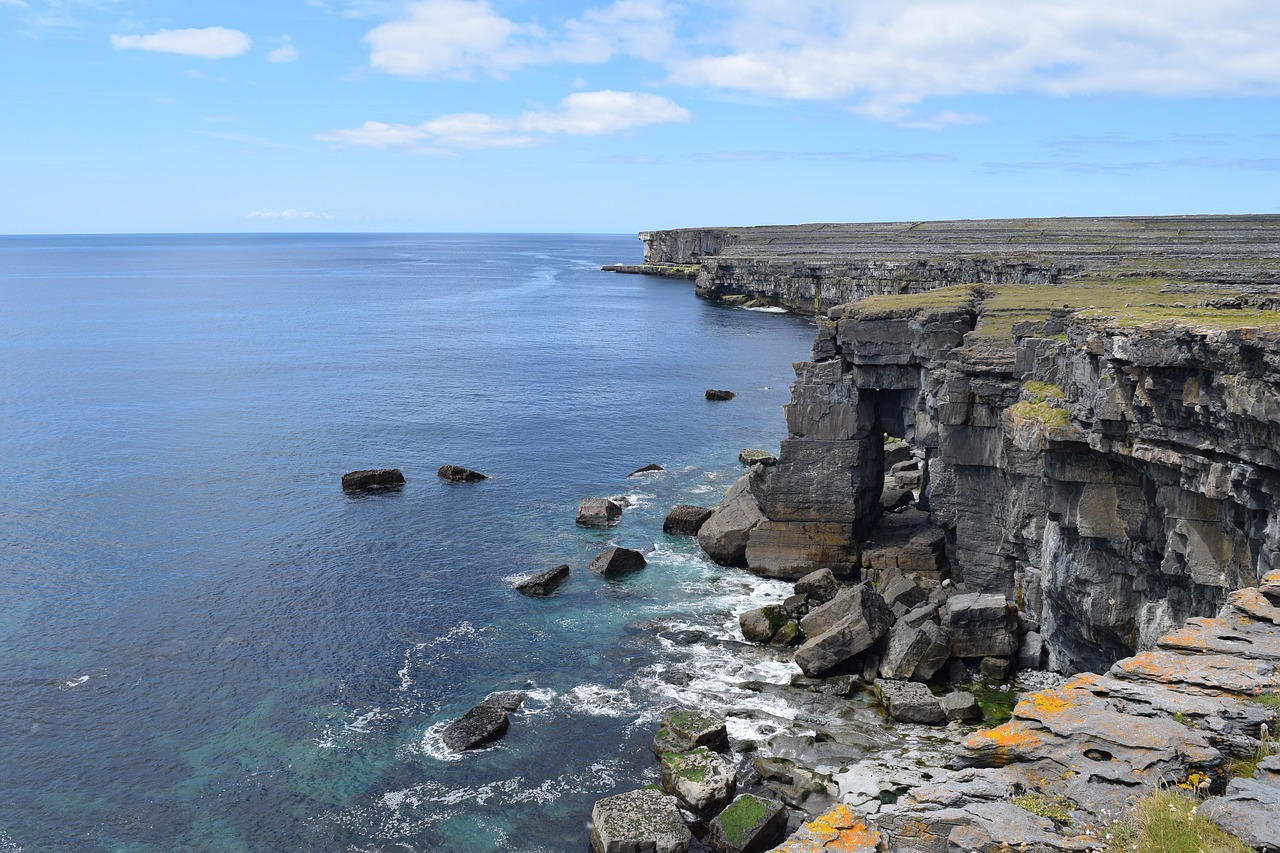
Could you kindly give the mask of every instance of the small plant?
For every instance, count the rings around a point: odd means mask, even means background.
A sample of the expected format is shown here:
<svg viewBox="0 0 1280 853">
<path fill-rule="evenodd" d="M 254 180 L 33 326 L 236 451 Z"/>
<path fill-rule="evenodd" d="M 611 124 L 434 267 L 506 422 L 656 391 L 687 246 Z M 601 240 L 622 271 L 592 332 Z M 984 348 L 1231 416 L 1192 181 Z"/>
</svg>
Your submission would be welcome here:
<svg viewBox="0 0 1280 853">
<path fill-rule="evenodd" d="M 1252 697 L 1254 701 L 1267 707 L 1280 714 L 1280 693 L 1274 692 L 1269 693 L 1265 693 Z"/>
<path fill-rule="evenodd" d="M 1021 420 L 1032 421 L 1047 427 L 1066 427 L 1070 424 L 1069 412 L 1065 409 L 1049 405 L 1047 402 L 1037 402 L 1021 401 L 1010 407 L 1008 411 L 1015 417 Z"/>
<path fill-rule="evenodd" d="M 1065 393 L 1062 387 L 1054 384 L 1035 380 L 1031 380 L 1023 384 L 1023 390 L 1032 396 L 1031 403 L 1041 403 L 1049 399 L 1061 400 L 1065 398 Z"/>
<path fill-rule="evenodd" d="M 1209 820 L 1195 813 L 1196 798 L 1166 790 L 1153 793 L 1136 804 L 1129 818 L 1109 824 L 1105 829 L 1106 853 L 1250 853 L 1251 849 L 1243 842 L 1225 833 Z"/>
<path fill-rule="evenodd" d="M 1069 826 L 1072 822 L 1071 812 L 1076 808 L 1076 803 L 1060 795 L 1049 796 L 1039 793 L 1029 793 L 1024 795 L 1013 798 L 1010 802 L 1026 811 L 1049 819 L 1061 826 Z"/>
</svg>

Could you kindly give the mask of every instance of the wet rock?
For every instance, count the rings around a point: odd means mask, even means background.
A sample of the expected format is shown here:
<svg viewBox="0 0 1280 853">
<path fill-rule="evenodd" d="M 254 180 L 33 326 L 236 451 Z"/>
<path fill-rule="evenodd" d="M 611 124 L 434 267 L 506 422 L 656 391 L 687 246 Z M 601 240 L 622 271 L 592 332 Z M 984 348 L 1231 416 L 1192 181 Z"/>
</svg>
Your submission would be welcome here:
<svg viewBox="0 0 1280 853">
<path fill-rule="evenodd" d="M 774 848 L 773 853 L 822 853 L 826 851 L 849 853 L 874 853 L 880 848 L 881 834 L 868 826 L 865 819 L 854 812 L 846 805 L 838 805 L 806 824 L 779 846 Z"/>
<path fill-rule="evenodd" d="M 651 473 L 664 472 L 665 470 L 661 465 L 655 464 L 649 464 L 637 469 L 627 476 L 631 477 Z"/>
<path fill-rule="evenodd" d="M 773 847 L 783 839 L 787 825 L 787 814 L 785 809 L 777 803 L 751 794 L 744 794 L 739 796 L 715 818 L 711 821 L 707 842 L 716 853 L 761 853 Z"/>
<path fill-rule="evenodd" d="M 950 597 L 943 611 L 945 625 L 950 629 L 952 637 L 952 656 L 960 658 L 1013 655 L 1018 649 L 1016 611 L 1003 596 L 994 594 L 972 593 Z"/>
<path fill-rule="evenodd" d="M 713 509 L 692 505 L 678 505 L 671 510 L 666 517 L 663 524 L 663 532 L 667 534 L 678 535 L 697 536 L 702 526 L 713 513 Z"/>
<path fill-rule="evenodd" d="M 710 559 L 721 565 L 741 566 L 746 564 L 746 553 L 749 535 L 764 519 L 757 498 L 758 476 L 750 472 L 737 480 L 711 515 L 699 529 L 698 540 L 700 546 Z"/>
<path fill-rule="evenodd" d="M 783 624 L 778 630 L 771 641 L 773 645 L 778 646 L 785 647 L 797 645 L 803 641 L 804 637 L 798 621 L 793 619 Z"/>
<path fill-rule="evenodd" d="M 596 802 L 593 809 L 590 841 L 593 853 L 687 853 L 692 840 L 692 835 L 681 817 L 674 798 L 651 789 L 642 789 L 602 799 Z"/>
<path fill-rule="evenodd" d="M 739 615 L 739 625 L 745 639 L 750 642 L 764 644 L 769 643 L 781 627 L 788 621 L 787 616 L 783 608 L 777 605 L 767 605 L 764 607 L 747 611 Z"/>
<path fill-rule="evenodd" d="M 972 721 L 981 719 L 982 712 L 975 696 L 967 691 L 956 691 L 943 696 L 940 700 L 940 705 L 948 721 Z"/>
<path fill-rule="evenodd" d="M 481 704 L 482 706 L 496 708 L 511 713 L 519 709 L 527 697 L 527 693 L 520 691 L 501 691 L 489 694 Z"/>
<path fill-rule="evenodd" d="M 509 729 L 509 716 L 503 708 L 481 705 L 473 708 L 461 717 L 450 724 L 442 731 L 442 739 L 445 746 L 454 751 L 463 751 L 475 749 L 488 744 L 502 737 Z"/>
<path fill-rule="evenodd" d="M 704 746 L 718 753 L 728 751 L 729 744 L 726 727 L 723 719 L 693 711 L 677 709 L 664 713 L 661 727 L 655 735 L 652 748 L 659 757 L 666 752 L 685 752 Z"/>
<path fill-rule="evenodd" d="M 725 401 L 732 400 L 736 395 L 735 393 L 727 390 L 709 389 L 705 393 L 705 399 L 709 401 Z"/>
<path fill-rule="evenodd" d="M 1224 796 L 1207 800 L 1195 808 L 1197 813 L 1209 819 L 1227 833 L 1240 839 L 1255 849 L 1273 853 L 1280 850 L 1280 787 L 1251 779 L 1233 779 L 1229 783 Z"/>
<path fill-rule="evenodd" d="M 638 551 L 621 547 L 611 547 L 602 552 L 593 559 L 589 566 L 589 570 L 608 578 L 614 578 L 646 568 L 647 563 L 643 555 Z"/>
<path fill-rule="evenodd" d="M 795 661 L 806 675 L 813 676 L 823 674 L 868 649 L 887 633 L 892 622 L 892 614 L 885 602 L 869 585 L 861 584 L 842 591 L 829 602 L 813 610 L 801 622 L 801 628 L 808 639 L 796 652 Z"/>
<path fill-rule="evenodd" d="M 890 717 L 899 722 L 939 725 L 946 722 L 946 716 L 937 698 L 922 684 L 915 682 L 878 679 L 873 684 Z"/>
<path fill-rule="evenodd" d="M 465 467 L 445 464 L 437 472 L 437 476 L 441 479 L 451 483 L 473 483 L 490 478 L 486 475 Z"/>
<path fill-rule="evenodd" d="M 773 467 L 778 464 L 778 460 L 776 456 L 763 450 L 753 449 L 742 449 L 738 456 L 740 463 L 747 465 L 759 464 L 765 467 Z"/>
<path fill-rule="evenodd" d="M 568 577 L 570 573 L 570 568 L 567 564 L 563 564 L 529 577 L 517 582 L 515 587 L 518 591 L 527 595 L 539 597 L 548 595 L 555 591 Z"/>
<path fill-rule="evenodd" d="M 767 787 L 778 794 L 784 802 L 795 807 L 800 807 L 807 801 L 814 797 L 823 798 L 837 796 L 839 789 L 830 777 L 788 759 L 771 757 L 757 759 L 752 765 Z"/>
<path fill-rule="evenodd" d="M 359 491 L 399 487 L 404 485 L 406 481 L 400 469 L 375 469 L 355 471 L 347 473 L 342 476 L 342 490 L 347 491 Z"/>
<path fill-rule="evenodd" d="M 730 802 L 736 789 L 735 768 L 719 754 L 704 747 L 698 747 L 687 752 L 668 752 L 660 755 L 661 773 L 661 786 L 664 791 L 675 796 L 687 808 L 697 814 L 704 815 L 718 811 Z"/>
<path fill-rule="evenodd" d="M 616 523 L 622 515 L 622 506 L 608 498 L 591 498 L 580 501 L 575 522 L 580 526 L 595 527 L 607 527 Z"/>
<path fill-rule="evenodd" d="M 840 585 L 831 569 L 823 568 L 810 573 L 797 580 L 793 587 L 795 593 L 819 604 L 824 604 L 834 598 L 839 591 Z"/>
</svg>

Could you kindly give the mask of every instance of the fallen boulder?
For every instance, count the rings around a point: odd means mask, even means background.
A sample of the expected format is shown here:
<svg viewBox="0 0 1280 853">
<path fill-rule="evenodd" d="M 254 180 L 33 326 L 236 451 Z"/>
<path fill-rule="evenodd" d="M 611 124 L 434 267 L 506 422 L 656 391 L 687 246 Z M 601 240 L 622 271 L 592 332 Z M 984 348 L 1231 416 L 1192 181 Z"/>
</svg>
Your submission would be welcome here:
<svg viewBox="0 0 1280 853">
<path fill-rule="evenodd" d="M 967 691 L 959 690 L 941 697 L 940 704 L 947 720 L 952 721 L 970 721 L 980 719 L 983 714 L 975 696 Z"/>
<path fill-rule="evenodd" d="M 1019 649 L 1016 608 L 1012 607 L 1002 594 L 969 593 L 949 598 L 943 612 L 943 622 L 950 630 L 952 638 L 952 655 L 958 658 L 1001 657 L 1016 654 Z"/>
<path fill-rule="evenodd" d="M 899 722 L 939 725 L 946 722 L 947 718 L 939 701 L 925 685 L 917 682 L 883 679 L 877 679 L 874 683 L 874 687 L 890 717 Z"/>
<path fill-rule="evenodd" d="M 730 802 L 736 789 L 736 777 L 735 768 L 719 754 L 704 747 L 698 747 L 687 752 L 672 751 L 660 755 L 661 773 L 661 786 L 664 791 L 675 796 L 685 806 L 693 812 L 704 816 L 716 812 Z"/>
<path fill-rule="evenodd" d="M 869 648 L 888 632 L 893 620 L 892 614 L 882 597 L 866 584 L 859 584 L 841 592 L 829 602 L 813 610 L 801 621 L 800 626 L 808 640 L 796 650 L 795 661 L 807 676 L 817 676 L 832 669 Z"/>
<path fill-rule="evenodd" d="M 832 600 L 840 590 L 839 583 L 834 574 L 829 568 L 823 568 L 810 573 L 797 580 L 792 588 L 797 595 L 803 595 L 807 599 L 820 604 L 824 604 Z"/>
<path fill-rule="evenodd" d="M 771 642 L 776 634 L 787 622 L 787 615 L 782 607 L 777 605 L 767 605 L 764 607 L 746 611 L 739 616 L 739 625 L 745 639 L 749 642 L 764 644 Z"/>
<path fill-rule="evenodd" d="M 598 800 L 593 807 L 590 840 L 593 853 L 687 853 L 693 836 L 682 820 L 674 798 L 652 789 L 641 789 Z"/>
<path fill-rule="evenodd" d="M 359 491 L 399 487 L 404 485 L 406 481 L 400 469 L 375 469 L 355 471 L 344 474 L 341 479 L 343 491 Z"/>
<path fill-rule="evenodd" d="M 663 532 L 667 534 L 697 536 L 704 523 L 713 515 L 713 509 L 692 505 L 679 505 L 670 510 L 663 523 Z"/>
<path fill-rule="evenodd" d="M 712 848 L 719 853 L 758 853 L 769 850 L 782 840 L 787 828 L 787 812 L 780 804 L 751 794 L 744 794 L 739 796 L 715 818 L 711 821 L 707 841 Z"/>
<path fill-rule="evenodd" d="M 578 525 L 590 527 L 607 527 L 616 523 L 622 515 L 622 506 L 608 498 L 590 498 L 580 501 L 575 521 Z"/>
<path fill-rule="evenodd" d="M 446 464 L 438 470 L 437 476 L 448 482 L 455 483 L 473 483 L 490 478 L 486 475 L 464 467 Z"/>
<path fill-rule="evenodd" d="M 638 551 L 622 547 L 611 547 L 602 552 L 593 559 L 589 566 L 589 570 L 608 578 L 613 578 L 646 568 L 647 562 L 643 555 Z"/>
<path fill-rule="evenodd" d="M 733 399 L 736 395 L 735 393 L 727 390 L 709 389 L 705 391 L 705 399 L 709 401 L 727 401 Z"/>
<path fill-rule="evenodd" d="M 442 739 L 446 747 L 454 751 L 464 751 L 478 748 L 499 739 L 508 731 L 509 719 L 507 712 L 501 708 L 485 705 L 480 705 L 473 708 L 461 717 L 447 726 L 442 733 Z"/>
<path fill-rule="evenodd" d="M 518 591 L 527 595 L 540 597 L 548 595 L 561 585 L 569 576 L 570 568 L 566 563 L 526 578 L 516 583 L 515 587 Z"/>
<path fill-rule="evenodd" d="M 700 528 L 698 534 L 699 545 L 711 560 L 722 565 L 741 566 L 746 564 L 746 553 L 749 535 L 765 518 L 760 508 L 756 492 L 756 479 L 752 473 L 747 473 L 737 480 L 711 515 Z"/>
<path fill-rule="evenodd" d="M 677 709 L 664 713 L 661 727 L 653 738 L 652 749 L 658 757 L 667 752 L 686 752 L 704 746 L 714 751 L 721 752 L 727 751 L 729 746 L 726 726 L 723 719 L 693 711 Z"/>
</svg>

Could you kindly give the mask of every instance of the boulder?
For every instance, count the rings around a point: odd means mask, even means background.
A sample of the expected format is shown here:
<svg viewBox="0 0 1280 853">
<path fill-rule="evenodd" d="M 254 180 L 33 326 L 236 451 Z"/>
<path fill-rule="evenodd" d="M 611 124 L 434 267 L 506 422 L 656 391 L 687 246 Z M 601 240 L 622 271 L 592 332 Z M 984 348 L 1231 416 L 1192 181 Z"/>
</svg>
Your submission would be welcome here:
<svg viewBox="0 0 1280 853">
<path fill-rule="evenodd" d="M 663 523 L 663 532 L 667 534 L 678 535 L 697 536 L 702 526 L 713 513 L 713 509 L 692 505 L 679 505 L 670 510 Z"/>
<path fill-rule="evenodd" d="M 681 816 L 674 798 L 652 789 L 641 789 L 602 799 L 596 802 L 593 808 L 590 841 L 593 853 L 687 853 L 692 837 Z"/>
<path fill-rule="evenodd" d="M 890 607 L 897 612 L 900 606 L 903 614 L 928 601 L 928 593 L 909 578 L 895 568 L 882 573 L 877 584 L 877 589 Z"/>
<path fill-rule="evenodd" d="M 676 709 L 664 713 L 661 727 L 655 735 L 652 747 L 658 757 L 667 752 L 686 752 L 702 746 L 718 752 L 727 751 L 729 746 L 726 726 L 723 719 L 687 710 Z"/>
<path fill-rule="evenodd" d="M 661 465 L 655 464 L 650 464 L 637 469 L 627 476 L 632 477 L 644 474 L 662 472 L 666 470 Z"/>
<path fill-rule="evenodd" d="M 982 659 L 980 666 L 980 671 L 982 679 L 987 682 L 1003 682 L 1008 681 L 1013 671 L 1013 663 L 1008 657 L 987 656 Z"/>
<path fill-rule="evenodd" d="M 567 564 L 563 564 L 526 578 L 516 583 L 515 587 L 518 591 L 527 595 L 540 597 L 548 595 L 561 585 L 569 576 L 570 568 Z"/>
<path fill-rule="evenodd" d="M 773 645 L 785 647 L 795 645 L 803 641 L 804 637 L 799 625 L 798 621 L 793 619 L 783 624 L 774 635 L 771 641 Z"/>
<path fill-rule="evenodd" d="M 746 611 L 739 616 L 739 625 L 745 639 L 750 642 L 764 644 L 770 642 L 781 627 L 788 621 L 784 609 L 777 605 L 768 605 L 764 607 Z"/>
<path fill-rule="evenodd" d="M 705 391 L 705 399 L 709 401 L 725 401 L 732 400 L 736 395 L 735 393 L 727 390 L 709 389 Z"/>
<path fill-rule="evenodd" d="M 509 721 L 507 712 L 501 708 L 484 705 L 480 705 L 473 708 L 461 717 L 448 725 L 441 734 L 445 746 L 454 751 L 463 751 L 479 748 L 500 738 L 508 731 Z"/>
<path fill-rule="evenodd" d="M 514 712 L 520 708 L 527 696 L 524 691 L 501 691 L 489 694 L 480 705 L 484 707 L 498 708 L 508 713 Z"/>
<path fill-rule="evenodd" d="M 883 575 L 894 570 L 905 576 L 935 584 L 941 580 L 946 567 L 945 532 L 930 522 L 928 514 L 913 508 L 882 516 L 862 550 L 863 578 L 876 581 Z"/>
<path fill-rule="evenodd" d="M 838 796 L 838 786 L 830 776 L 787 759 L 774 757 L 757 759 L 752 766 L 764 782 L 765 786 L 779 795 L 785 803 L 799 807 L 812 797 L 824 798 Z"/>
<path fill-rule="evenodd" d="M 722 565 L 741 566 L 746 564 L 746 551 L 750 532 L 765 519 L 759 505 L 756 493 L 756 476 L 749 472 L 737 480 L 711 515 L 704 523 L 697 534 L 699 545 L 711 560 Z"/>
<path fill-rule="evenodd" d="M 717 853 L 757 853 L 768 850 L 783 840 L 787 826 L 787 812 L 780 804 L 751 794 L 744 794 L 739 796 L 710 823 L 707 842 Z"/>
<path fill-rule="evenodd" d="M 643 555 L 638 551 L 622 547 L 611 547 L 602 552 L 593 559 L 589 566 L 589 570 L 608 578 L 613 578 L 646 568 L 647 562 Z"/>
<path fill-rule="evenodd" d="M 869 585 L 861 584 L 842 591 L 829 602 L 813 610 L 800 623 L 807 640 L 796 652 L 795 661 L 806 675 L 815 676 L 830 670 L 869 648 L 887 633 L 893 621 L 891 612 L 885 602 Z"/>
<path fill-rule="evenodd" d="M 960 658 L 1013 655 L 1019 650 L 1016 609 L 1000 594 L 969 593 L 949 598 L 943 610 L 943 622 L 950 630 L 952 637 L 952 656 Z"/>
<path fill-rule="evenodd" d="M 824 604 L 832 600 L 836 596 L 840 589 L 838 580 L 830 569 L 824 568 L 810 573 L 797 580 L 793 588 L 795 593 L 820 604 Z"/>
<path fill-rule="evenodd" d="M 916 682 L 882 679 L 877 679 L 874 683 L 874 687 L 890 717 L 899 722 L 939 725 L 945 723 L 947 718 L 939 701 L 923 684 Z"/>
<path fill-rule="evenodd" d="M 922 682 L 930 680 L 945 665 L 951 654 L 951 636 L 948 630 L 931 621 L 917 622 L 905 616 L 895 624 L 889 633 L 889 639 L 880 663 L 879 675 L 887 679 L 905 679 Z M 911 613 L 928 613 L 931 608 L 927 606 Z"/>
<path fill-rule="evenodd" d="M 981 719 L 982 715 L 981 709 L 974 694 L 962 690 L 953 692 L 942 697 L 939 703 L 948 721 L 971 721 Z"/>
<path fill-rule="evenodd" d="M 857 573 L 860 542 L 852 524 L 840 523 L 763 520 L 750 531 L 745 556 L 748 569 L 761 576 L 786 579 L 797 579 L 821 567 L 828 567 L 842 577 L 852 577 Z"/>
<path fill-rule="evenodd" d="M 612 499 L 606 498 L 590 498 L 581 500 L 577 511 L 576 522 L 580 526 L 597 527 L 606 527 L 615 524 L 622 515 L 622 507 Z"/>
<path fill-rule="evenodd" d="M 741 449 L 738 458 L 741 464 L 748 465 L 759 464 L 765 467 L 773 467 L 778 464 L 778 460 L 776 456 L 763 450 L 755 449 Z"/>
<path fill-rule="evenodd" d="M 698 747 L 687 752 L 668 751 L 660 756 L 661 772 L 661 786 L 664 791 L 675 796 L 683 805 L 696 814 L 707 815 L 716 812 L 730 802 L 736 789 L 736 769 L 721 755 L 704 747 Z"/>
<path fill-rule="evenodd" d="M 489 478 L 488 476 L 468 468 L 446 464 L 437 470 L 437 476 L 447 482 L 454 483 L 475 483 Z"/>
<path fill-rule="evenodd" d="M 359 491 L 400 487 L 406 482 L 401 469 L 375 469 L 355 471 L 347 473 L 342 476 L 342 490 L 347 491 Z"/>
<path fill-rule="evenodd" d="M 1227 833 L 1240 839 L 1256 850 L 1280 851 L 1280 787 L 1255 780 L 1236 778 L 1229 783 L 1224 796 L 1207 800 L 1196 807 L 1196 813 L 1210 820 Z"/>
</svg>

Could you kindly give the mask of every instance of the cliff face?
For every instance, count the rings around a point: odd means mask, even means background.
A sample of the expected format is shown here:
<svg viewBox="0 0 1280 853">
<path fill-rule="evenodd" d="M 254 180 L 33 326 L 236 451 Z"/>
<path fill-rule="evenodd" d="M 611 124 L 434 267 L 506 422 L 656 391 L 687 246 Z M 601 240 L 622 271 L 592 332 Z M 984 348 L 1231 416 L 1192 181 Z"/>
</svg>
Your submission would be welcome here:
<svg viewBox="0 0 1280 853">
<path fill-rule="evenodd" d="M 1250 586 L 1280 565 L 1280 312 L 1276 311 L 1280 266 L 1228 261 L 1215 246 L 1201 246 L 1196 256 L 1237 284 L 1107 270 L 1059 275 L 1096 264 L 1096 258 L 1043 270 L 1042 284 L 960 285 L 901 295 L 868 297 L 855 285 L 856 301 L 830 311 L 820 328 L 811 362 L 800 363 L 787 415 L 788 433 L 776 469 L 756 472 L 732 495 L 745 549 L 716 556 L 771 576 L 794 577 L 826 565 L 848 577 L 875 572 L 886 435 L 911 442 L 924 472 L 917 504 L 944 533 L 951 577 L 965 591 L 1003 594 L 1018 607 L 1023 632 L 1042 637 L 1049 667 L 1062 671 L 1101 671 L 1193 617 L 1214 615 L 1230 591 Z M 1277 255 L 1280 220 L 1268 248 L 1254 239 L 1256 257 Z M 952 271 L 1001 275 L 1000 268 L 957 264 Z M 1020 281 L 1035 281 L 1030 267 L 1019 267 Z"/>
</svg>

